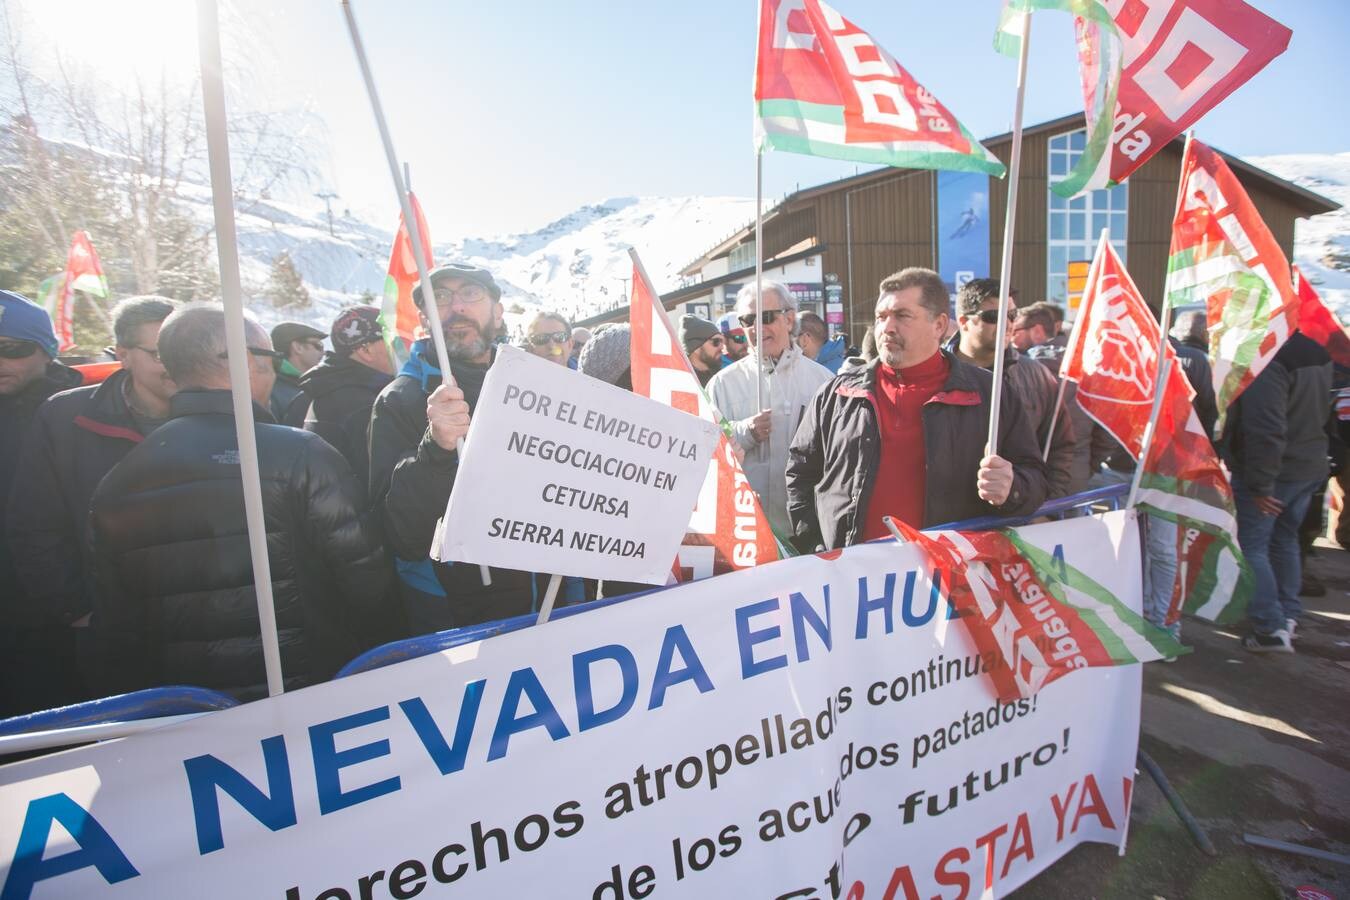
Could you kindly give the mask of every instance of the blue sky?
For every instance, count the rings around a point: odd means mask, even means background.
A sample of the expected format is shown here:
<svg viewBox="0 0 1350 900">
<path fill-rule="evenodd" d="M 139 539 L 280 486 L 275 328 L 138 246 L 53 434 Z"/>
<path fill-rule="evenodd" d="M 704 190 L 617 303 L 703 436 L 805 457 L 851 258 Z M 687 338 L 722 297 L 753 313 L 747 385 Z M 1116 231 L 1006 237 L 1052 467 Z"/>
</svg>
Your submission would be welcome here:
<svg viewBox="0 0 1350 900">
<path fill-rule="evenodd" d="M 415 186 L 438 238 L 534 228 L 587 202 L 628 195 L 754 195 L 754 161 L 751 149 L 751 87 L 757 7 L 753 0 L 682 0 L 678 2 L 465 2 L 461 0 L 353 0 L 399 153 L 412 165 Z M 397 214 L 386 166 L 336 0 L 221 0 L 244 23 L 249 55 L 268 75 L 270 102 L 308 105 L 326 121 L 330 145 L 320 160 L 339 203 L 392 226 Z M 1350 87 L 1350 5 L 1342 0 L 1253 1 L 1295 32 L 1288 51 L 1198 124 L 1199 138 L 1238 155 L 1350 150 L 1350 124 L 1340 92 Z M 1001 0 L 836 0 L 838 11 L 866 29 L 980 137 L 1002 132 L 1010 125 L 1016 62 L 996 54 L 990 44 Z M 1026 121 L 1030 124 L 1081 109 L 1069 16 L 1038 13 L 1033 30 Z M 776 198 L 796 188 L 852 174 L 852 164 L 778 153 L 765 158 L 765 195 Z M 231 97 L 232 104 L 248 105 L 254 97 Z"/>
</svg>

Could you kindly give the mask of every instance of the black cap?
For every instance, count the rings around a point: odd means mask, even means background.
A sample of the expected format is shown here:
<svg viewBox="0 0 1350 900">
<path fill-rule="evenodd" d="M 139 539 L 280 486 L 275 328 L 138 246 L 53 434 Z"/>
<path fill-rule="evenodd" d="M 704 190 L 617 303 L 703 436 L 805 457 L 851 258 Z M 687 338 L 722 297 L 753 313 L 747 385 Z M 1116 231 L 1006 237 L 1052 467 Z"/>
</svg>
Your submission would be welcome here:
<svg viewBox="0 0 1350 900">
<path fill-rule="evenodd" d="M 452 276 L 479 284 L 489 292 L 494 302 L 499 301 L 501 296 L 501 290 L 490 272 L 486 269 L 462 263 L 449 263 L 437 267 L 429 273 L 428 278 L 434 288 L 437 278 Z M 420 283 L 413 288 L 412 296 L 415 304 L 422 307 L 422 293 Z"/>
<path fill-rule="evenodd" d="M 287 351 L 292 343 L 299 340 L 312 339 L 316 338 L 323 339 L 328 336 L 325 332 L 303 323 L 290 321 L 280 323 L 273 327 L 270 334 L 274 349 L 283 352 Z"/>
</svg>

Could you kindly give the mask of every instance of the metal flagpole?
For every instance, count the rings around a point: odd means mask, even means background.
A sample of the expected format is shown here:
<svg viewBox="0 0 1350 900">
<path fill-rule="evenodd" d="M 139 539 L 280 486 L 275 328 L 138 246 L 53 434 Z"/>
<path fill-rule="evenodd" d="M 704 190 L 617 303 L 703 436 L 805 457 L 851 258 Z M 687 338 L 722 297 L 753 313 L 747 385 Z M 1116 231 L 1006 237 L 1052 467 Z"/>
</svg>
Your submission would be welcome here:
<svg viewBox="0 0 1350 900">
<path fill-rule="evenodd" d="M 1042 461 L 1047 462 L 1055 428 L 1065 399 L 1067 379 L 1061 375 L 1057 398 L 1050 425 L 1049 433 L 1042 454 Z M 1098 244 L 1093 256 L 1084 284 L 1083 293 L 1093 289 L 1103 247 L 1108 239 L 1108 229 L 1104 228 L 1100 233 Z M 1072 345 L 1066 348 L 1065 357 L 1070 356 L 1070 351 L 1076 350 Z M 1075 333 L 1078 329 L 1075 322 Z"/>
<path fill-rule="evenodd" d="M 756 382 L 756 415 L 764 409 L 763 396 L 763 355 L 762 348 L 763 314 L 762 288 L 763 260 L 762 228 L 763 224 L 762 197 L 762 172 L 763 150 L 756 152 L 756 228 L 755 232 L 756 252 L 756 317 L 756 341 L 755 348 L 757 365 Z"/>
<path fill-rule="evenodd" d="M 424 302 L 435 306 L 434 291 L 429 278 L 425 249 L 422 245 L 422 236 L 414 215 L 395 151 L 351 5 L 349 0 L 341 0 L 341 5 L 380 135 L 402 214 L 410 239 Z M 456 381 L 451 371 L 443 333 L 440 325 L 438 312 L 433 326 L 430 330 L 443 383 L 454 387 Z M 483 585 L 491 585 L 490 568 L 481 564 L 480 569 Z M 463 438 L 457 441 L 457 453 L 463 454 Z"/>
<path fill-rule="evenodd" d="M 249 355 L 246 339 L 235 224 L 217 8 L 217 0 L 198 0 L 199 63 L 202 77 L 203 104 L 225 322 L 228 363 L 251 559 L 269 697 L 279 695 L 284 689 L 266 537 L 252 399 L 249 384 Z"/>
<path fill-rule="evenodd" d="M 1167 352 L 1171 313 L 1171 306 L 1165 282 L 1161 307 L 1159 328 L 1158 359 L 1154 382 L 1155 396 L 1151 415 L 1142 440 L 1140 457 L 1132 480 L 1126 508 L 1134 507 L 1139 492 L 1142 476 L 1151 447 L 1161 410 L 1162 398 L 1170 371 L 1170 360 Z M 1194 132 L 1193 128 L 1187 134 L 1184 145 L 1173 222 L 1183 206 L 1186 176 L 1185 165 L 1190 153 Z"/>
<path fill-rule="evenodd" d="M 1019 52 L 1017 85 L 1014 112 L 1006 210 L 999 284 L 1000 300 L 994 365 L 988 438 L 988 455 L 996 455 L 998 448 L 998 432 L 1005 363 L 1008 316 L 1011 305 L 1010 286 L 1022 144 L 1023 114 L 1031 23 L 1031 13 L 1027 12 Z"/>
</svg>

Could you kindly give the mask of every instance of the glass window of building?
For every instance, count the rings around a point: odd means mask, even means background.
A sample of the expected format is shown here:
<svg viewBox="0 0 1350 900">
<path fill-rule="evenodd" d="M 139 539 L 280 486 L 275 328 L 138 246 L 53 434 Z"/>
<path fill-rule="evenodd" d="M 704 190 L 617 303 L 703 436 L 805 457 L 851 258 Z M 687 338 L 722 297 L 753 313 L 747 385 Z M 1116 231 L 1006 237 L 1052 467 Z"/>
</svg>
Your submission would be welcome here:
<svg viewBox="0 0 1350 900">
<path fill-rule="evenodd" d="M 1047 300 L 1066 306 L 1068 297 L 1067 278 L 1069 262 L 1091 260 L 1098 236 L 1103 228 L 1109 229 L 1109 239 L 1122 260 L 1126 262 L 1128 185 L 1124 184 L 1112 188 L 1098 190 L 1067 200 L 1050 191 L 1047 232 Z M 1078 162 L 1086 145 L 1086 131 L 1082 129 L 1050 137 L 1048 184 L 1053 185 L 1063 180 Z"/>
</svg>

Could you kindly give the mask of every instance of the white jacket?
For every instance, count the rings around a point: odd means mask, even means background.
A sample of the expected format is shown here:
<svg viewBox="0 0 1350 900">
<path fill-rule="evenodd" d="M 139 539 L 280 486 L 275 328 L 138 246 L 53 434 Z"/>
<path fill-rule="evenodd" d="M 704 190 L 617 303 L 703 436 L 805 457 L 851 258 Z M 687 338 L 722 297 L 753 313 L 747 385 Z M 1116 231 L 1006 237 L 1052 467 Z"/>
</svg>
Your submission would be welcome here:
<svg viewBox="0 0 1350 900">
<path fill-rule="evenodd" d="M 718 372 L 708 384 L 707 391 L 713 405 L 731 424 L 736 442 L 745 452 L 743 467 L 750 485 L 756 494 L 773 530 L 781 536 L 790 536 L 792 532 L 786 509 L 786 469 L 789 444 L 808 405 L 820 387 L 834 377 L 829 370 L 808 358 L 794 344 L 775 362 L 765 359 L 763 395 L 764 408 L 772 410 L 770 439 L 762 444 L 756 441 L 750 430 L 750 420 L 760 411 L 756 405 L 756 350 Z"/>
</svg>

